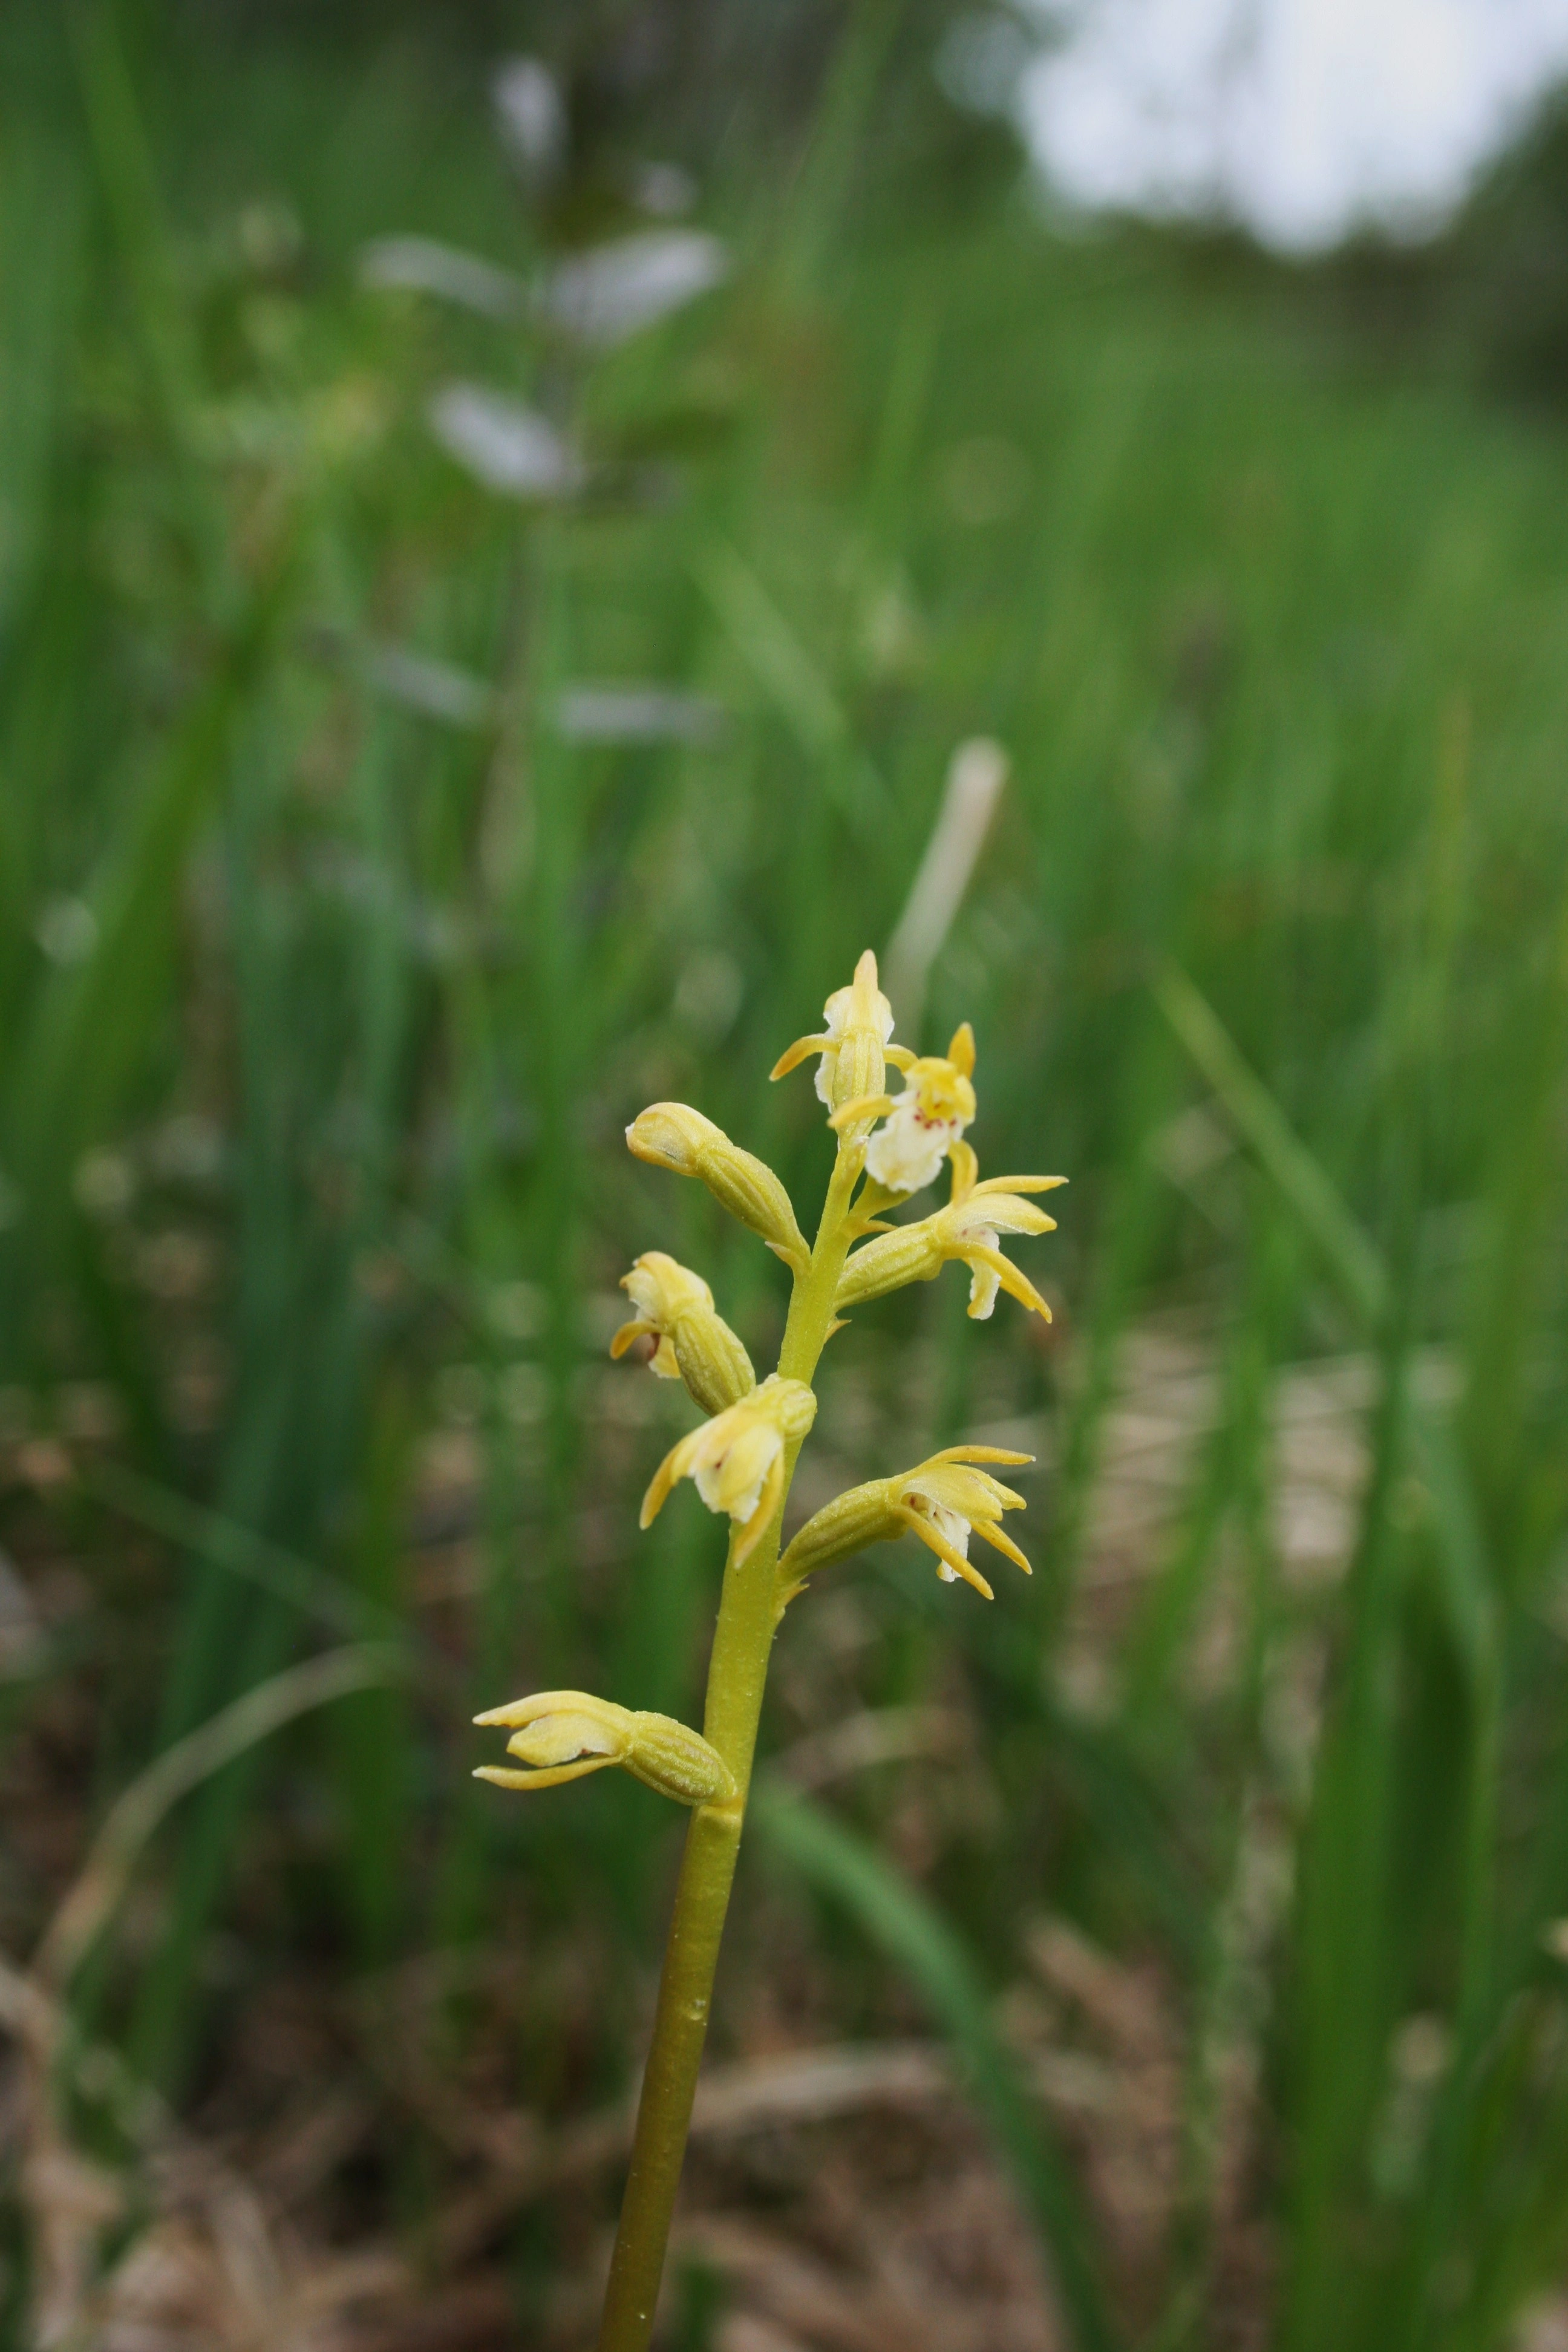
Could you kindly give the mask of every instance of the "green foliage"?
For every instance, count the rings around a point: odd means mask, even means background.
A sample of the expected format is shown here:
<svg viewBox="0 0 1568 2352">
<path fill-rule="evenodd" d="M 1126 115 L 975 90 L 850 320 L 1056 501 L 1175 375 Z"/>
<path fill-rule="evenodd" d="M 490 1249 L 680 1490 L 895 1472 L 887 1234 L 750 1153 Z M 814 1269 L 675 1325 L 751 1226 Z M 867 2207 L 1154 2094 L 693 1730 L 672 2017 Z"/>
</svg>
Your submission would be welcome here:
<svg viewBox="0 0 1568 2352">
<path fill-rule="evenodd" d="M 803 164 L 759 183 L 740 142 L 717 142 L 703 215 L 731 242 L 726 287 L 603 355 L 355 278 L 355 248 L 397 231 L 530 273 L 574 224 L 528 206 L 490 142 L 468 64 L 258 47 L 242 91 L 202 54 L 184 74 L 84 16 L 75 47 L 7 15 L 0 94 L 0 1538 L 25 1559 L 41 1511 L 95 1563 L 95 1789 L 111 1796 L 160 1754 L 327 1638 L 385 1638 L 411 1671 L 306 1717 L 192 1789 L 158 1844 L 157 1937 L 83 1969 L 78 1997 L 135 2065 L 176 2088 L 215 2059 L 236 2006 L 201 1955 L 258 1870 L 258 1823 L 306 1789 L 329 1826 L 289 1895 L 245 1914 L 253 1968 L 304 1951 L 349 1974 L 479 1940 L 524 1884 L 542 1948 L 611 1922 L 618 1951 L 589 2087 L 604 2094 L 629 2063 L 626 2021 L 667 1902 L 668 1850 L 634 1787 L 518 1817 L 468 1782 L 466 1719 L 514 1684 L 603 1687 L 625 1704 L 689 1715 L 716 1576 L 711 1535 L 674 1507 L 640 1542 L 635 1498 L 669 1431 L 608 1418 L 598 1322 L 625 1257 L 667 1236 L 619 1133 L 647 1099 L 683 1096 L 815 1192 L 824 1152 L 806 1087 L 769 1092 L 752 1076 L 887 942 L 963 735 L 1006 744 L 1015 777 L 972 892 L 931 976 L 926 1034 L 973 1019 L 983 1172 L 1037 1164 L 1071 1177 L 1049 1277 L 1060 1350 L 1014 1335 L 1005 1388 L 973 1357 L 952 1275 L 899 1306 L 894 1347 L 845 1332 L 889 1412 L 873 1435 L 845 1437 L 857 1478 L 1007 1412 L 1053 1432 L 1050 1477 L 1036 1482 L 1028 1593 L 990 1611 L 910 1577 L 866 1571 L 871 1707 L 925 1699 L 956 1648 L 1000 1801 L 939 1843 L 917 1890 L 878 1853 L 874 1778 L 834 1805 L 853 1821 L 770 1813 L 776 1839 L 852 1912 L 975 2067 L 978 2097 L 1069 2275 L 1068 2205 L 981 1990 L 1016 1974 L 1029 1923 L 1062 1911 L 1110 1946 L 1157 1958 L 1184 2016 L 1189 2053 L 1184 2175 L 1160 2309 L 1123 2315 L 1170 2347 L 1214 2341 L 1215 2156 L 1205 2053 L 1242 2007 L 1233 1923 L 1260 1819 L 1292 1893 L 1247 1962 L 1280 2340 L 1479 2352 L 1557 2275 L 1568 2161 L 1562 1968 L 1542 1936 L 1568 1909 L 1563 1058 L 1568 1042 L 1568 521 L 1556 425 L 1487 405 L 1465 372 L 1371 346 L 1305 276 L 1224 266 L 1144 236 L 1062 243 L 996 175 L 962 209 L 910 180 L 926 131 L 884 149 L 867 130 L 904 32 L 860 11 L 826 85 Z M 1108 1638 L 1106 1690 L 1087 1708 L 1064 1682 L 1065 1629 L 1128 1347 L 1152 1311 L 1183 1308 L 1210 1335 L 1221 1402 L 1137 1610 Z M 1342 1580 L 1298 1590 L 1281 1572 L 1273 1403 L 1283 1368 L 1354 1352 L 1370 1366 L 1369 1470 Z M 432 397 L 455 378 L 546 405 L 590 467 L 582 499 L 531 509 L 495 497 L 437 445 Z M 746 1339 L 773 1333 L 782 1286 L 698 1197 L 678 1248 Z M 592 742 L 563 719 L 574 690 L 653 681 L 718 707 L 716 731 Z M 421 1601 L 410 1567 L 433 1460 L 463 1461 L 470 1574 L 458 1612 Z M 1277 1736 L 1280 1693 L 1304 1654 L 1321 1665 L 1321 1728 L 1309 1770 Z M 61 1649 L 4 1696 L 5 1738 L 79 1669 Z M 41 1505 L 25 1446 L 64 1433 L 79 1476 Z M 1216 1687 L 1191 1672 L 1196 1630 L 1223 1603 L 1233 1662 Z M 523 2099 L 570 2102 L 546 2025 L 523 2062 Z M 876 2016 L 881 1963 L 833 1948 L 847 2004 Z M 69 1401 L 89 1382 L 114 1408 L 112 1440 L 75 1440 Z M 151 1535 L 162 1548 L 130 1600 L 109 1562 Z M 623 182 L 595 181 L 594 222 L 635 226 Z"/>
</svg>

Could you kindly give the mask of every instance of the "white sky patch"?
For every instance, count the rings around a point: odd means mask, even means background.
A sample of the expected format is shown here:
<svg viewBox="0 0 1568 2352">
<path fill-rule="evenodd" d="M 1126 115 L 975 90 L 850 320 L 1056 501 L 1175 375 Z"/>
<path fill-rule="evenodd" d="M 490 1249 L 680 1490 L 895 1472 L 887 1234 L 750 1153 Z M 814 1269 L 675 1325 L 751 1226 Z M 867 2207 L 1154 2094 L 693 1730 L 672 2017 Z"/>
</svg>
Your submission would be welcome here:
<svg viewBox="0 0 1568 2352">
<path fill-rule="evenodd" d="M 1568 0 L 1076 0 L 1064 39 L 1025 67 L 1013 102 L 1049 182 L 1080 206 L 1238 217 L 1279 247 L 1323 247 L 1363 223 L 1416 236 L 1440 226 L 1492 154 L 1517 132 L 1545 89 L 1568 75 Z"/>
</svg>

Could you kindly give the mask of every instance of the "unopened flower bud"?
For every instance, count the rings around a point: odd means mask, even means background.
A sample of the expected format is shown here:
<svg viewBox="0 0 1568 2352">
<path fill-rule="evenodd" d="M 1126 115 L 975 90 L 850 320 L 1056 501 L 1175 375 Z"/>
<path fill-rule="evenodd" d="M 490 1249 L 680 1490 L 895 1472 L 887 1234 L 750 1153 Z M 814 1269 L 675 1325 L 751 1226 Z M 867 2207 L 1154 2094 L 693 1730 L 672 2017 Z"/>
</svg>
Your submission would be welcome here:
<svg viewBox="0 0 1568 2352">
<path fill-rule="evenodd" d="M 648 1162 L 690 1175 L 699 1174 L 698 1155 L 712 1143 L 727 1141 L 721 1128 L 691 1107 L 676 1103 L 658 1103 L 642 1111 L 626 1131 L 628 1146 L 634 1155 Z"/>
<path fill-rule="evenodd" d="M 641 1160 L 697 1177 L 731 1214 L 759 1234 L 786 1262 L 803 1270 L 809 1262 L 809 1251 L 781 1180 L 763 1161 L 735 1145 L 715 1124 L 689 1106 L 660 1102 L 643 1111 L 626 1131 L 629 1150 Z"/>
<path fill-rule="evenodd" d="M 609 1349 L 616 1360 L 639 1338 L 658 1335 L 658 1343 L 650 1368 L 661 1378 L 682 1378 L 689 1393 L 710 1416 L 724 1411 L 755 1388 L 755 1374 L 743 1343 L 715 1311 L 708 1283 L 663 1252 L 648 1252 L 640 1256 L 622 1281 L 637 1314 L 616 1333 Z"/>
</svg>

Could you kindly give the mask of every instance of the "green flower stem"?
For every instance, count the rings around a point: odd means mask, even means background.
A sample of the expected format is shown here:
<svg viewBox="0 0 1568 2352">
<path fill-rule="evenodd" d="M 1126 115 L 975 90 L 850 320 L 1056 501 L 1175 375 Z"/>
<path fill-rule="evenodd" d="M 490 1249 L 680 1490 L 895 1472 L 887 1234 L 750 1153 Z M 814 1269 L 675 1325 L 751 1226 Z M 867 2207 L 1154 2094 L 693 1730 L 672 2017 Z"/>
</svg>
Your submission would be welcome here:
<svg viewBox="0 0 1568 2352">
<path fill-rule="evenodd" d="M 700 1807 L 692 1813 L 675 1897 L 632 2153 L 601 2326 L 598 2352 L 647 2352 L 710 2012 L 713 1981 L 737 1858 L 777 1611 L 777 1568 L 783 1512 L 802 1441 L 787 1446 L 783 1497 L 772 1522 L 744 1563 L 737 1566 L 731 1538 L 710 1662 L 703 1729 L 736 1777 L 740 1794 L 725 1804 Z M 783 1375 L 810 1384 L 832 1323 L 838 1279 L 853 1236 L 846 1213 L 865 1157 L 859 1145 L 840 1145 L 809 1267 L 795 1282 L 778 1369 Z"/>
</svg>

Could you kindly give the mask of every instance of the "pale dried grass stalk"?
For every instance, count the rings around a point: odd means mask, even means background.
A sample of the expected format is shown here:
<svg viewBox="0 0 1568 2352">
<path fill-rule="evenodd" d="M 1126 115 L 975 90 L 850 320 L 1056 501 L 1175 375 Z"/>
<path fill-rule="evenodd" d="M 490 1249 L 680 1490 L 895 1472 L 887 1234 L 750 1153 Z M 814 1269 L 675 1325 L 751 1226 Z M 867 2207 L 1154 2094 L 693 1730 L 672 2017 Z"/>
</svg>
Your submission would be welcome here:
<svg viewBox="0 0 1568 2352">
<path fill-rule="evenodd" d="M 886 959 L 887 992 L 898 1006 L 908 1039 L 917 1040 L 930 972 L 952 929 L 987 836 L 1010 769 L 1006 752 L 995 740 L 980 736 L 962 741 L 952 754 L 941 808 L 904 907 L 889 944 Z"/>
</svg>

